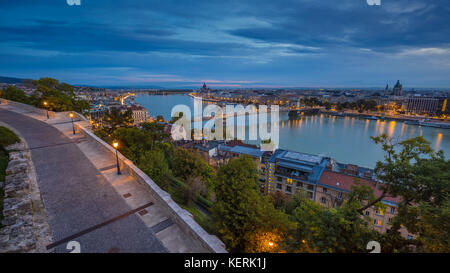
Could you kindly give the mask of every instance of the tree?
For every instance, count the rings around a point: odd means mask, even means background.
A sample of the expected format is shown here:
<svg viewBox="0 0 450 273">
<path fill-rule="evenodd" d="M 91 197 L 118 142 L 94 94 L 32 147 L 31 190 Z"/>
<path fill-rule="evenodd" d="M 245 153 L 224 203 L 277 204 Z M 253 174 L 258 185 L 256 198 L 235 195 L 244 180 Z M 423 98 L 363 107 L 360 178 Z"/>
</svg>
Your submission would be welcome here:
<svg viewBox="0 0 450 273">
<path fill-rule="evenodd" d="M 214 183 L 215 175 L 213 170 L 203 159 L 200 155 L 193 151 L 183 148 L 176 148 L 174 156 L 174 162 L 173 173 L 175 176 L 187 181 L 192 178 L 199 177 L 205 184 L 206 189 L 207 187 L 209 194 L 214 188 Z"/>
<path fill-rule="evenodd" d="M 58 80 L 50 78 L 42 78 L 32 82 L 36 89 L 31 97 L 33 104 L 38 107 L 42 107 L 44 101 L 46 101 L 48 109 L 54 111 L 76 111 L 82 113 L 89 109 L 89 104 L 84 100 L 77 100 L 75 97 L 74 90 L 72 86 L 66 83 L 60 83 Z"/>
<path fill-rule="evenodd" d="M 269 194 L 270 199 L 273 204 L 275 208 L 286 213 L 290 215 L 292 215 L 293 211 L 298 205 L 299 203 L 297 199 L 297 195 L 296 194 L 292 195 L 285 193 L 281 191 L 276 191 Z"/>
<path fill-rule="evenodd" d="M 446 160 L 442 151 L 435 152 L 430 148 L 430 143 L 421 136 L 396 143 L 385 134 L 374 138 L 375 143 L 380 144 L 385 152 L 384 161 L 376 164 L 375 172 L 378 178 L 384 182 L 381 187 L 382 195 L 359 209 L 360 212 L 370 207 L 387 196 L 400 197 L 402 201 L 398 202 L 397 214 L 392 221 L 392 226 L 389 233 L 383 236 L 384 246 L 383 251 L 391 252 L 404 250 L 410 245 L 415 245 L 417 250 L 424 250 L 449 251 L 449 240 L 440 240 L 450 233 L 450 226 L 442 223 L 449 219 L 449 204 L 448 200 L 450 191 L 450 161 Z M 416 238 L 408 241 L 400 235 L 400 230 L 403 226 L 410 232 L 416 234 Z"/>
<path fill-rule="evenodd" d="M 119 141 L 119 151 L 126 157 L 138 164 L 140 159 L 140 155 L 144 152 L 150 149 L 150 144 L 151 140 L 150 136 L 143 131 L 135 127 L 118 127 L 112 134 L 109 138 L 111 143 L 113 139 Z"/>
<path fill-rule="evenodd" d="M 344 252 L 366 252 L 365 248 L 368 242 L 378 237 L 375 231 L 368 229 L 368 224 L 366 219 L 361 217 L 353 203 L 349 202 L 342 206 L 337 208 L 328 208 L 320 205 L 307 198 L 304 192 L 298 192 L 296 199 L 298 204 L 293 212 L 293 216 L 298 226 L 289 238 L 285 241 L 286 247 L 289 252 L 325 252 L 329 253 Z"/>
<path fill-rule="evenodd" d="M 112 132 L 117 128 L 120 127 L 129 126 L 133 124 L 133 122 L 132 111 L 129 109 L 123 112 L 122 112 L 117 108 L 111 108 L 106 114 L 103 118 L 103 121 L 108 129 Z"/>
<path fill-rule="evenodd" d="M 450 198 L 447 196 L 442 204 L 438 207 L 428 204 L 430 203 L 423 202 L 418 206 L 408 208 L 408 214 L 412 216 L 413 221 L 406 224 L 409 230 L 413 230 L 418 235 L 418 239 L 422 243 L 424 252 L 435 252 L 450 253 Z M 415 219 L 421 219 L 418 221 Z"/>
<path fill-rule="evenodd" d="M 165 126 L 161 124 L 153 122 L 152 123 L 146 122 L 145 123 L 141 123 L 142 130 L 146 132 L 150 137 L 152 141 L 150 149 L 153 149 L 155 142 L 163 142 L 168 141 L 170 136 L 169 134 L 165 132 Z"/>
<path fill-rule="evenodd" d="M 330 110 L 332 106 L 332 104 L 330 102 L 326 101 L 325 103 L 324 101 L 324 106 L 326 110 Z"/>
<path fill-rule="evenodd" d="M 4 98 L 5 99 L 22 103 L 28 104 L 31 102 L 31 98 L 30 97 L 26 95 L 24 91 L 14 86 L 8 86 L 6 89 L 2 90 L 0 90 L 0 97 Z"/>
<path fill-rule="evenodd" d="M 159 185 L 164 188 L 168 188 L 167 176 L 169 173 L 169 168 L 167 163 L 165 159 L 164 152 L 158 149 L 155 149 L 151 151 L 144 151 L 140 156 L 139 160 L 138 167 L 143 171 L 153 180 Z"/>
<path fill-rule="evenodd" d="M 208 192 L 204 182 L 198 177 L 190 177 L 186 182 L 183 189 L 184 193 L 184 200 L 186 205 L 190 206 L 192 205 L 192 201 L 200 194 L 206 195 Z"/>
<path fill-rule="evenodd" d="M 252 158 L 245 156 L 241 156 L 220 167 L 217 174 L 217 184 L 215 190 L 217 200 L 213 208 L 213 218 L 215 221 L 217 231 L 231 252 L 259 252 L 264 250 L 257 247 L 261 245 L 257 238 L 263 238 L 256 235 L 268 232 L 276 234 L 281 237 L 285 233 L 293 226 L 288 220 L 287 215 L 275 209 L 267 196 L 260 195 L 258 187 L 258 178 L 256 165 Z"/>
</svg>

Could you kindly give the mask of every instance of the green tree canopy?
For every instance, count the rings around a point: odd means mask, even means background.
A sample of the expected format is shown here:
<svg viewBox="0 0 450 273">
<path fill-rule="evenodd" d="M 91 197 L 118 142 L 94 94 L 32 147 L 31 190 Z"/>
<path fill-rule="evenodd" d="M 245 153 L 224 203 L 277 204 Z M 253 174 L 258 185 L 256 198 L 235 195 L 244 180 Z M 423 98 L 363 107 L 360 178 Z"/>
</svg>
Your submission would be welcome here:
<svg viewBox="0 0 450 273">
<path fill-rule="evenodd" d="M 217 200 L 213 208 L 213 218 L 215 221 L 217 231 L 230 250 L 234 252 L 250 252 L 267 251 L 267 249 L 260 249 L 261 241 L 264 237 L 259 235 L 268 233 L 275 234 L 274 239 L 279 237 L 292 227 L 292 223 L 288 221 L 287 215 L 275 209 L 267 196 L 260 195 L 258 185 L 258 178 L 256 165 L 252 158 L 245 156 L 241 156 L 220 167 L 217 174 L 217 184 L 215 190 Z M 274 244 L 277 242 L 270 242 Z"/>
<path fill-rule="evenodd" d="M 145 151 L 140 155 L 138 167 L 143 171 L 158 184 L 164 188 L 168 187 L 167 186 L 167 177 L 170 172 L 169 167 L 166 161 L 165 156 L 163 151 L 159 149 L 155 149 L 151 150 Z"/>
<path fill-rule="evenodd" d="M 112 108 L 107 112 L 103 118 L 103 122 L 105 126 L 110 132 L 114 132 L 115 129 L 121 127 L 131 126 L 133 123 L 132 111 L 129 109 L 125 111 L 122 112 L 120 109 L 116 108 Z"/>
<path fill-rule="evenodd" d="M 383 182 L 381 196 L 359 209 L 361 211 L 371 206 L 378 200 L 387 196 L 398 196 L 402 199 L 398 204 L 397 214 L 392 221 L 392 227 L 389 233 L 384 235 L 383 239 L 384 251 L 388 252 L 401 251 L 410 245 L 416 245 L 416 250 L 449 252 L 450 248 L 449 241 L 450 227 L 448 220 L 450 216 L 449 204 L 450 182 L 450 161 L 446 160 L 442 151 L 435 152 L 430 148 L 430 143 L 421 136 L 396 143 L 385 134 L 372 139 L 377 143 L 381 145 L 385 153 L 384 161 L 377 162 L 375 170 L 377 175 Z M 400 235 L 400 230 L 403 226 L 410 232 L 416 235 L 415 239 L 407 240 Z"/>
<path fill-rule="evenodd" d="M 54 111 L 76 111 L 82 113 L 89 109 L 89 104 L 84 100 L 77 100 L 74 94 L 74 90 L 72 86 L 66 83 L 60 83 L 58 80 L 46 77 L 48 78 L 42 78 L 38 80 L 34 80 L 33 84 L 36 88 L 36 89 L 32 96 L 32 100 L 34 104 L 38 107 L 43 107 L 43 103 L 44 101 L 48 103 L 47 109 Z"/>
<path fill-rule="evenodd" d="M 30 97 L 26 95 L 24 91 L 14 86 L 9 85 L 6 89 L 0 90 L 0 97 L 4 98 L 5 99 L 22 103 L 29 104 L 30 104 L 32 100 L 31 99 Z"/>
</svg>

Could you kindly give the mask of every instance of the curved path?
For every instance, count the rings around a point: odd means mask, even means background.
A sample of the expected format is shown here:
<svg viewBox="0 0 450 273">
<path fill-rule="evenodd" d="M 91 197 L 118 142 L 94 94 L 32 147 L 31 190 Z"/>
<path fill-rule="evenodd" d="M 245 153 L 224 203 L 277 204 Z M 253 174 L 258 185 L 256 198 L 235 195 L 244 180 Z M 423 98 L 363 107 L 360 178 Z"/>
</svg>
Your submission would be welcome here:
<svg viewBox="0 0 450 273">
<path fill-rule="evenodd" d="M 0 121 L 4 122 L 15 128 L 25 139 L 29 146 L 37 175 L 37 180 L 52 231 L 54 245 L 49 246 L 59 252 L 70 252 L 66 249 L 68 241 L 74 240 L 80 243 L 82 252 L 168 252 L 168 250 L 157 237 L 154 230 L 148 227 L 137 213 L 154 204 L 148 201 L 131 207 L 120 193 L 109 183 L 107 178 L 86 156 L 80 149 L 77 143 L 83 140 L 70 137 L 47 123 L 0 107 Z"/>
</svg>

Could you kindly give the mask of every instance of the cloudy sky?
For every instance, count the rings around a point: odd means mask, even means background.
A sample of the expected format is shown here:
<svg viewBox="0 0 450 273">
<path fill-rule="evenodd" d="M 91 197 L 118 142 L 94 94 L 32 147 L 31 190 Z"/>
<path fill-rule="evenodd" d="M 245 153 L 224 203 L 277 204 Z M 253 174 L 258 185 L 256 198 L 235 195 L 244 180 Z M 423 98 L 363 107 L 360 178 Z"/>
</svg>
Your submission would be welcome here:
<svg viewBox="0 0 450 273">
<path fill-rule="evenodd" d="M 400 79 L 406 87 L 450 87 L 450 4 L 448 0 L 381 0 L 381 6 L 368 6 L 365 0 L 252 0 L 81 0 L 81 6 L 69 6 L 65 0 L 0 0 L 0 76 L 36 78 L 50 76 L 69 83 L 103 86 L 134 86 L 195 87 L 204 82 L 212 86 L 247 87 L 381 87 Z"/>
</svg>

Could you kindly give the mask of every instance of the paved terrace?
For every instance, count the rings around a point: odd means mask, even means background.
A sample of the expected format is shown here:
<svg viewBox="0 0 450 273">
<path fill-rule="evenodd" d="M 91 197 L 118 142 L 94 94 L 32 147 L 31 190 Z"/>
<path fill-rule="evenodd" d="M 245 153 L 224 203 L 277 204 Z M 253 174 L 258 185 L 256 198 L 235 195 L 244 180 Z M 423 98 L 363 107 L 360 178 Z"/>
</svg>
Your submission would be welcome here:
<svg viewBox="0 0 450 273">
<path fill-rule="evenodd" d="M 83 252 L 209 252 L 201 244 L 183 231 L 166 213 L 161 203 L 154 199 L 147 187 L 139 183 L 124 169 L 121 175 L 117 175 L 114 155 L 100 148 L 98 144 L 79 133 L 73 136 L 71 123 L 66 113 L 56 113 L 55 117 L 47 120 L 45 115 L 41 115 L 14 107 L 10 105 L 0 104 L 0 120 L 15 128 L 26 140 L 29 146 L 37 175 L 37 180 L 52 231 L 53 243 L 47 247 L 58 252 L 70 252 L 66 248 L 69 241 L 78 241 Z M 86 126 L 88 122 L 80 121 Z"/>
</svg>

